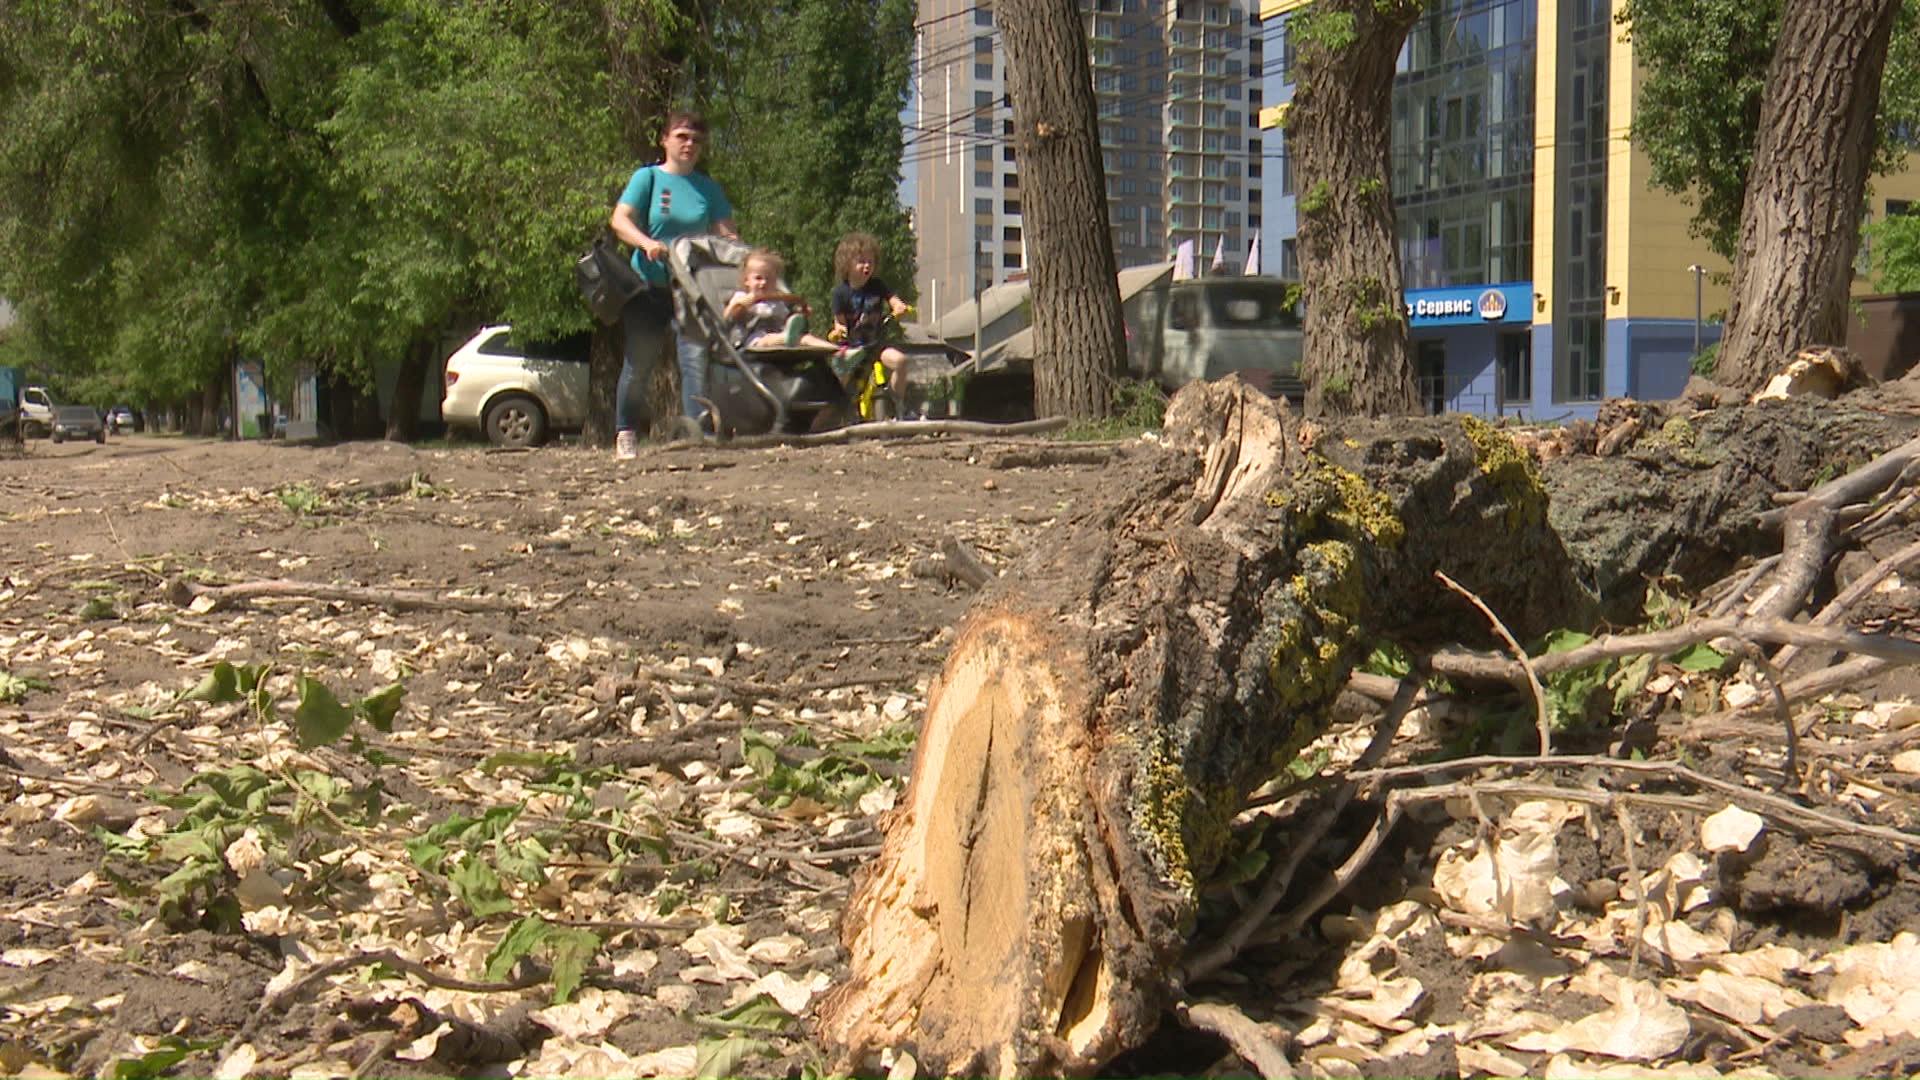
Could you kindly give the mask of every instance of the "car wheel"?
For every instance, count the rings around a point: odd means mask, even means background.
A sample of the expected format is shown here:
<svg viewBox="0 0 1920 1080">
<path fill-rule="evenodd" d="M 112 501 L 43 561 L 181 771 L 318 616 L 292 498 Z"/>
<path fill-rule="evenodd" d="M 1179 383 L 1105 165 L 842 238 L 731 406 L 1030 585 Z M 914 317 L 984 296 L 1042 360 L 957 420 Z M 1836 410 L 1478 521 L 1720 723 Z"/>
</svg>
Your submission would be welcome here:
<svg viewBox="0 0 1920 1080">
<path fill-rule="evenodd" d="M 96 443 L 103 445 L 107 442 L 107 434 L 104 428 L 96 432 L 95 439 Z"/>
<path fill-rule="evenodd" d="M 517 447 L 537 446 L 546 439 L 547 419 L 544 409 L 531 397 L 520 394 L 509 394 L 499 398 L 488 406 L 483 421 L 483 427 L 488 441 L 498 446 Z"/>
</svg>

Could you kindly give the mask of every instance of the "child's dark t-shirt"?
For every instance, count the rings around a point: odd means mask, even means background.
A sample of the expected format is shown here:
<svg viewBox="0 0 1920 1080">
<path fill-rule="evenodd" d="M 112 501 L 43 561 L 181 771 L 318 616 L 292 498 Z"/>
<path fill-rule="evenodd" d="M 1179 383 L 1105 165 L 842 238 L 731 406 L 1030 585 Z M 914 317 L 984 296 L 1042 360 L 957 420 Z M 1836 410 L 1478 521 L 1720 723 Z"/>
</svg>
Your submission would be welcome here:
<svg viewBox="0 0 1920 1080">
<path fill-rule="evenodd" d="M 844 280 L 835 285 L 830 302 L 834 319 L 848 328 L 847 345 L 852 346 L 864 346 L 876 342 L 890 312 L 890 301 L 895 294 L 879 277 L 871 277 L 857 290 Z"/>
</svg>

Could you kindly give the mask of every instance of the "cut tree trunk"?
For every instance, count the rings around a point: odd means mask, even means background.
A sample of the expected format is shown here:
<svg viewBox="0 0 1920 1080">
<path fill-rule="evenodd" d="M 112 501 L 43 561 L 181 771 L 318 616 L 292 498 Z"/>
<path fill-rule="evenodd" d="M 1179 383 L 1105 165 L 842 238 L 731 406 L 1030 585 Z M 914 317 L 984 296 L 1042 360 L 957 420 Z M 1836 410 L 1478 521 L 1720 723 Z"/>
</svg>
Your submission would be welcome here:
<svg viewBox="0 0 1920 1080">
<path fill-rule="evenodd" d="M 1033 304 L 1035 414 L 1081 420 L 1103 418 L 1112 412 L 1110 385 L 1125 363 L 1125 342 L 1096 113 L 1081 6 L 1073 0 L 1002 0 L 994 14 L 1005 47 L 1014 125 L 1014 145 L 1022 174 L 1023 208 Z"/>
<path fill-rule="evenodd" d="M 1715 379 L 1725 384 L 1751 390 L 1763 386 L 1796 351 L 1809 346 L 1843 344 L 1865 187 L 1877 144 L 1876 117 L 1891 33 L 1899 4 L 1894 0 L 1788 0 L 1783 9 L 1777 50 L 1769 69 L 1759 134 L 1742 210 L 1740 246 L 1735 258 L 1726 337 L 1716 356 Z"/>
<path fill-rule="evenodd" d="M 889 819 L 883 853 L 857 884 L 844 924 L 852 974 L 822 1008 L 823 1031 L 857 1063 L 867 1051 L 907 1045 L 934 1075 L 1085 1074 L 1148 1036 L 1177 989 L 1177 965 L 1199 893 L 1224 852 L 1229 823 L 1248 795 L 1322 728 L 1349 671 L 1372 642 L 1483 641 L 1486 621 L 1434 578 L 1439 568 L 1486 600 L 1517 634 L 1532 635 L 1587 608 L 1567 558 L 1545 522 L 1546 497 L 1528 457 L 1489 424 L 1466 417 L 1343 425 L 1339 438 L 1323 437 L 1262 396 L 1231 380 L 1183 389 L 1168 409 L 1165 444 L 1108 508 L 1086 515 L 1064 539 L 992 586 L 966 620 L 923 720 L 908 802 Z"/>
<path fill-rule="evenodd" d="M 1290 32 L 1298 52 L 1298 82 L 1283 123 L 1296 170 L 1299 213 L 1297 250 L 1302 284 L 1304 406 L 1309 416 L 1404 415 L 1419 411 L 1410 358 L 1409 332 L 1401 301 L 1403 280 L 1390 184 L 1389 134 L 1396 58 L 1423 5 L 1415 0 L 1319 0 L 1294 18 Z"/>
</svg>

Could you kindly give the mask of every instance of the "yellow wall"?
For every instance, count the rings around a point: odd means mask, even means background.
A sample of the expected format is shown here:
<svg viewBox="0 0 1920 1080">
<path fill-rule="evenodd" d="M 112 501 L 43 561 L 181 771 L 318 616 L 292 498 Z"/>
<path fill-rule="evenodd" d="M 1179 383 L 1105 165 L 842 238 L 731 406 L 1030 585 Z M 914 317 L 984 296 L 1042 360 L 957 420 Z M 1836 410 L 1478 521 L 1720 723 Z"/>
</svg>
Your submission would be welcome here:
<svg viewBox="0 0 1920 1080">
<path fill-rule="evenodd" d="M 1560 236 L 1559 223 L 1553 198 L 1557 160 L 1558 73 L 1557 69 L 1558 3 L 1544 2 L 1538 5 L 1536 30 L 1538 44 L 1536 51 L 1535 123 L 1532 278 L 1536 304 L 1534 321 L 1543 322 L 1550 318 L 1553 301 L 1552 291 L 1554 255 Z"/>
<path fill-rule="evenodd" d="M 1695 316 L 1695 277 L 1689 266 L 1706 267 L 1700 304 L 1707 315 L 1725 310 L 1729 264 L 1713 254 L 1706 243 L 1689 232 L 1695 209 L 1694 200 L 1652 187 L 1650 159 L 1630 139 L 1637 97 L 1645 73 L 1636 65 L 1631 43 L 1615 37 L 1610 58 L 1607 260 L 1607 284 L 1619 290 L 1617 304 L 1610 295 L 1606 318 L 1693 320 Z"/>
</svg>

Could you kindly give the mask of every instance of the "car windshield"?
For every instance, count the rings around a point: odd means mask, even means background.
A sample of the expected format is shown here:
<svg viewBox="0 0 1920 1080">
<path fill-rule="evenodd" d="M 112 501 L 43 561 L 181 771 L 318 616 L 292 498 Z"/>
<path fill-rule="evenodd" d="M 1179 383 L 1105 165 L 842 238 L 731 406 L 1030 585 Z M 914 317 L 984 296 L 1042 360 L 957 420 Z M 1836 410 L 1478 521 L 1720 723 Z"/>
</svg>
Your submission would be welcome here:
<svg viewBox="0 0 1920 1080">
<path fill-rule="evenodd" d="M 1288 301 L 1286 285 L 1278 282 L 1251 282 L 1214 285 L 1206 289 L 1216 325 L 1236 329 L 1297 329 L 1300 325 L 1299 318 Z"/>
<path fill-rule="evenodd" d="M 556 341 L 522 341 L 518 335 L 509 330 L 496 333 L 488 337 L 479 347 L 480 353 L 508 356 L 524 356 L 535 359 L 574 361 L 584 363 L 589 361 L 592 336 L 590 332 L 569 335 Z"/>
</svg>

